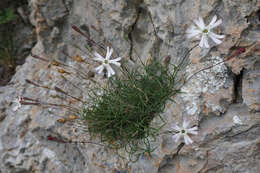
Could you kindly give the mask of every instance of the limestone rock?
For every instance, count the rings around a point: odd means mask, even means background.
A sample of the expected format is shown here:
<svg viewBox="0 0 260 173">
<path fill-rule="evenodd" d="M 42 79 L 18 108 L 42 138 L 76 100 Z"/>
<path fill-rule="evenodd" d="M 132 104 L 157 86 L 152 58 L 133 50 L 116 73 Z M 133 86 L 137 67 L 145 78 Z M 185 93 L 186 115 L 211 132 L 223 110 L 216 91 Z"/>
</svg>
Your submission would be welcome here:
<svg viewBox="0 0 260 173">
<path fill-rule="evenodd" d="M 226 34 L 226 38 L 220 46 L 213 45 L 209 50 L 201 50 L 197 47 L 191 51 L 185 63 L 190 63 L 181 71 L 188 76 L 201 69 L 222 61 L 238 48 L 245 47 L 247 51 L 229 61 L 197 74 L 187 82 L 182 89 L 184 92 L 174 98 L 175 103 L 169 102 L 166 106 L 165 111 L 162 115 L 167 121 L 167 125 L 163 128 L 162 132 L 170 130 L 172 123 L 180 123 L 183 117 L 190 119 L 193 125 L 199 125 L 199 135 L 191 137 L 194 141 L 193 145 L 184 146 L 180 143 L 175 143 L 170 135 L 160 134 L 152 145 L 157 147 L 150 157 L 142 155 L 137 162 L 130 162 L 109 149 L 93 144 L 74 144 L 49 140 L 48 135 L 61 139 L 83 141 L 90 141 L 90 135 L 84 131 L 84 126 L 76 125 L 71 122 L 63 124 L 56 120 L 68 116 L 72 113 L 66 109 L 25 105 L 15 112 L 12 110 L 15 98 L 20 95 L 54 103 L 64 104 L 69 102 L 71 106 L 80 107 L 81 103 L 62 95 L 58 97 L 55 91 L 30 85 L 24 80 L 28 79 L 49 87 L 59 86 L 67 91 L 71 91 L 73 96 L 87 100 L 87 94 L 90 88 L 95 86 L 94 80 L 101 85 L 106 82 L 100 75 L 94 75 L 88 80 L 70 75 L 63 74 L 70 82 L 64 79 L 58 71 L 59 68 L 33 58 L 29 56 L 26 60 L 25 64 L 18 68 L 16 73 L 9 85 L 0 88 L 0 172 L 7 173 L 25 172 L 90 173 L 102 173 L 106 172 L 123 173 L 168 173 L 172 172 L 181 173 L 196 173 L 201 172 L 216 173 L 245 172 L 258 173 L 260 156 L 259 150 L 260 140 L 259 88 L 260 84 L 259 76 L 260 70 L 258 46 L 259 34 L 259 17 L 260 3 L 256 0 L 249 1 L 237 0 L 226 1 L 214 0 L 210 1 L 188 0 L 135 0 L 131 1 L 119 0 L 29 0 L 31 10 L 30 21 L 35 28 L 38 41 L 31 52 L 48 59 L 56 59 L 82 71 L 87 74 L 93 73 L 96 65 L 89 56 L 89 64 L 83 65 L 74 61 L 60 52 L 64 51 L 72 56 L 83 56 L 84 52 L 72 45 L 76 44 L 83 48 L 86 43 L 86 39 L 72 30 L 71 26 L 76 25 L 92 38 L 99 42 L 109 41 L 119 55 L 131 62 L 138 64 L 140 59 L 145 62 L 154 57 L 159 57 L 163 60 L 167 55 L 171 55 L 171 64 L 181 62 L 187 51 L 197 43 L 189 41 L 185 36 L 185 31 L 195 18 L 201 16 L 208 22 L 214 14 L 223 19 L 223 23 L 216 32 Z M 233 122 L 234 115 L 240 118 L 242 126 Z M 234 76 L 241 74 L 239 80 L 234 80 Z M 126 153 L 122 150 L 120 155 L 127 157 Z M 240 94 L 243 99 L 236 99 Z M 160 121 L 155 118 L 152 123 Z M 83 88 L 79 91 L 76 87 Z"/>
</svg>

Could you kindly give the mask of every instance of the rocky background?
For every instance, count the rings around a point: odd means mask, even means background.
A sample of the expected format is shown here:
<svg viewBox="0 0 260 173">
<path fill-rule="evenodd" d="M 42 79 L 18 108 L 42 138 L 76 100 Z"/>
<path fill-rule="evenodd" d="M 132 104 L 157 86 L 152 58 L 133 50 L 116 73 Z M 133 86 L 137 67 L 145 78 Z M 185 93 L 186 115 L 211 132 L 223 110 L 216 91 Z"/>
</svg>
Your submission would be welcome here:
<svg viewBox="0 0 260 173">
<path fill-rule="evenodd" d="M 52 59 L 56 58 L 86 72 L 93 72 L 96 65 L 89 56 L 90 63 L 84 66 L 70 59 L 62 54 L 62 50 L 71 55 L 84 55 L 84 53 L 72 45 L 76 44 L 81 45 L 87 44 L 85 39 L 71 29 L 71 25 L 77 25 L 96 41 L 104 42 L 104 38 L 109 41 L 119 55 L 133 63 L 138 63 L 137 53 L 144 62 L 151 57 L 165 57 L 170 54 L 172 63 L 179 62 L 190 48 L 198 42 L 192 42 L 185 37 L 185 31 L 193 20 L 201 16 L 209 22 L 214 15 L 223 19 L 223 24 L 218 28 L 218 32 L 227 35 L 221 45 L 202 50 L 198 47 L 192 50 L 189 57 L 190 64 L 182 71 L 189 75 L 200 69 L 221 61 L 238 48 L 242 47 L 246 48 L 246 52 L 225 63 L 198 74 L 182 88 L 184 93 L 174 97 L 175 103 L 169 102 L 163 115 L 168 122 L 162 131 L 169 130 L 172 123 L 180 123 L 183 117 L 190 119 L 194 125 L 199 125 L 199 135 L 193 137 L 194 145 L 185 146 L 174 143 L 170 135 L 161 134 L 153 145 L 157 147 L 150 157 L 144 155 L 137 162 L 133 163 L 121 158 L 114 152 L 97 145 L 89 144 L 67 144 L 47 140 L 48 135 L 66 139 L 84 140 L 89 139 L 88 134 L 71 122 L 63 124 L 56 121 L 71 114 L 66 110 L 33 106 L 24 106 L 15 112 L 11 109 L 16 105 L 12 102 L 18 95 L 59 103 L 69 102 L 73 105 L 80 105 L 63 96 L 64 100 L 54 97 L 56 93 L 52 91 L 32 86 L 24 81 L 28 79 L 51 87 L 57 85 L 79 97 L 85 98 L 90 87 L 94 85 L 94 81 L 102 84 L 103 78 L 93 74 L 89 80 L 83 80 L 69 75 L 65 76 L 72 82 L 65 81 L 55 68 L 50 68 L 46 62 L 27 57 L 24 65 L 16 67 L 16 72 L 11 81 L 6 86 L 0 87 L 0 173 L 35 173 L 39 172 L 64 173 L 102 173 L 106 172 L 119 173 L 235 173 L 258 173 L 260 169 L 260 26 L 260 2 L 256 0 L 108 0 L 28 0 L 27 9 L 30 13 L 24 16 L 34 28 L 32 32 L 36 33 L 37 43 L 32 49 L 32 53 Z M 243 124 L 238 124 L 233 121 L 234 116 L 239 117 Z M 80 86 L 84 91 L 75 90 L 74 85 Z M 153 123 L 157 122 L 156 118 Z"/>
<path fill-rule="evenodd" d="M 1 13 L 0 16 L 0 73 L 0 86 L 6 85 L 10 81 L 12 76 L 15 72 L 15 68 L 17 65 L 21 65 L 25 62 L 25 58 L 29 55 L 32 48 L 36 42 L 36 35 L 34 31 L 34 27 L 30 23 L 28 16 L 30 13 L 30 9 L 28 8 L 28 4 L 26 0 L 13 1 L 11 0 L 1 0 L 0 7 L 1 12 L 7 9 L 12 9 L 14 15 L 13 19 L 8 22 L 3 23 L 3 17 Z"/>
</svg>

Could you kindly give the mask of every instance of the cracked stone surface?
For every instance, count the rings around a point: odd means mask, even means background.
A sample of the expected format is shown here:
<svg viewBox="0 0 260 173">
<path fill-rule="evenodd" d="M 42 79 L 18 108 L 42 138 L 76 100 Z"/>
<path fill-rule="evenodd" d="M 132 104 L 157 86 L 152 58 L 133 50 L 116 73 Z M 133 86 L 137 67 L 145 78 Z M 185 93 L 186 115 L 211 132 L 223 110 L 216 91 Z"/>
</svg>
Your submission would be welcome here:
<svg viewBox="0 0 260 173">
<path fill-rule="evenodd" d="M 189 41 L 185 36 L 185 31 L 195 18 L 201 16 L 208 22 L 215 14 L 223 20 L 223 24 L 215 31 L 226 35 L 222 44 L 218 46 L 211 43 L 211 48 L 207 50 L 202 50 L 197 47 L 190 52 L 186 68 L 181 71 L 188 76 L 201 69 L 222 61 L 240 47 L 246 48 L 246 52 L 237 56 L 226 62 L 197 74 L 187 82 L 182 89 L 183 93 L 172 99 L 176 101 L 167 103 L 165 111 L 162 115 L 167 121 L 167 125 L 163 128 L 162 132 L 170 129 L 172 124 L 181 122 L 184 117 L 199 127 L 199 134 L 193 137 L 193 145 L 184 145 L 174 142 L 171 136 L 162 133 L 152 145 L 157 147 L 150 157 L 144 155 L 136 162 L 131 162 L 127 159 L 123 159 L 113 151 L 98 145 L 90 144 L 71 144 L 46 140 L 49 135 L 69 140 L 88 141 L 91 137 L 84 131 L 84 127 L 70 122 L 63 124 L 56 121 L 63 117 L 68 117 L 71 112 L 66 109 L 25 105 L 15 112 L 11 109 L 15 106 L 13 100 L 19 95 L 51 102 L 57 102 L 61 104 L 70 103 L 71 106 L 80 107 L 81 103 L 60 94 L 61 100 L 55 91 L 29 85 L 25 80 L 28 79 L 50 87 L 58 86 L 71 93 L 76 97 L 87 100 L 87 91 L 97 84 L 102 85 L 106 82 L 101 76 L 95 75 L 88 80 L 70 75 L 63 74 L 70 82 L 61 77 L 58 71 L 59 67 L 50 67 L 48 63 L 37 60 L 29 56 L 24 65 L 17 67 L 15 76 L 8 85 L 0 88 L 0 173 L 25 173 L 29 172 L 76 173 L 173 173 L 258 173 L 260 169 L 260 60 L 260 2 L 256 0 L 249 1 L 239 0 L 222 1 L 218 0 L 207 1 L 195 0 L 130 0 L 29 0 L 30 14 L 30 21 L 35 28 L 37 36 L 37 43 L 33 48 L 32 53 L 51 59 L 58 59 L 87 74 L 91 73 L 96 65 L 93 61 L 85 65 L 77 63 L 61 53 L 62 49 L 70 55 L 78 55 L 83 56 L 85 53 L 74 47 L 73 43 L 83 47 L 86 42 L 83 37 L 71 29 L 71 25 L 77 25 L 89 36 L 99 42 L 109 41 L 117 53 L 134 64 L 140 61 L 137 55 L 144 61 L 149 61 L 151 57 L 157 57 L 162 59 L 169 55 L 173 64 L 180 62 L 187 51 L 198 43 Z M 237 117 L 242 121 L 241 125 L 234 123 L 233 116 Z M 159 120 L 155 118 L 152 122 L 156 124 Z M 120 154 L 127 157 L 123 150 Z M 83 88 L 79 91 L 76 87 Z"/>
</svg>

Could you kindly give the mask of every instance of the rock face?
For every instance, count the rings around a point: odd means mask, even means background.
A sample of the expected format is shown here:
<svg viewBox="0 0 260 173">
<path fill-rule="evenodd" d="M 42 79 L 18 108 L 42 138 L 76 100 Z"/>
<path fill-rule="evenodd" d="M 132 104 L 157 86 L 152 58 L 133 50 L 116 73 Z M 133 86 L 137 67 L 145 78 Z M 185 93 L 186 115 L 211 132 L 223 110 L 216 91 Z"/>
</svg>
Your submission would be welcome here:
<svg viewBox="0 0 260 173">
<path fill-rule="evenodd" d="M 72 44 L 76 44 L 82 46 L 86 44 L 84 38 L 70 28 L 73 24 L 78 26 L 94 39 L 101 42 L 105 39 L 110 42 L 118 54 L 133 63 L 138 63 L 137 53 L 144 62 L 152 57 L 164 58 L 170 54 L 172 63 L 180 62 L 189 49 L 198 42 L 192 42 L 185 37 L 185 31 L 193 20 L 201 16 L 208 22 L 215 15 L 223 19 L 223 24 L 217 29 L 226 36 L 222 44 L 205 50 L 196 47 L 189 54 L 189 65 L 182 70 L 185 74 L 190 75 L 199 70 L 220 61 L 240 47 L 246 47 L 246 52 L 235 57 L 231 60 L 199 73 L 186 83 L 182 89 L 183 93 L 174 98 L 175 103 L 169 102 L 163 115 L 168 122 L 162 131 L 170 130 L 172 123 L 181 123 L 183 117 L 190 119 L 194 125 L 199 125 L 199 134 L 193 137 L 193 145 L 183 145 L 174 143 L 171 135 L 159 135 L 157 141 L 152 144 L 157 147 L 151 158 L 144 155 L 136 162 L 130 162 L 104 147 L 92 144 L 68 144 L 47 140 L 48 135 L 66 139 L 89 140 L 88 134 L 71 122 L 62 124 L 56 121 L 61 117 L 66 117 L 71 113 L 64 109 L 48 108 L 33 106 L 22 106 L 16 113 L 12 110 L 15 105 L 12 103 L 17 96 L 22 95 L 28 97 L 62 104 L 71 101 L 71 106 L 80 105 L 65 97 L 61 100 L 55 96 L 56 92 L 27 84 L 24 79 L 29 79 L 50 87 L 59 86 L 72 92 L 74 96 L 85 99 L 89 88 L 94 85 L 93 80 L 99 83 L 105 82 L 101 76 L 95 75 L 90 80 L 83 80 L 69 75 L 65 75 L 71 82 L 64 80 L 54 67 L 49 68 L 48 63 L 28 57 L 25 64 L 18 68 L 16 73 L 9 85 L 0 88 L 0 173 L 44 172 L 61 173 L 102 173 L 106 172 L 121 173 L 174 173 L 258 173 L 260 169 L 260 45 L 260 2 L 256 0 L 249 1 L 239 0 L 222 1 L 218 0 L 205 1 L 193 0 L 88 0 L 29 0 L 29 5 L 31 10 L 30 21 L 35 28 L 37 36 L 37 43 L 31 52 L 35 54 L 50 58 L 55 58 L 87 73 L 93 72 L 96 64 L 91 61 L 88 65 L 83 66 L 63 55 L 62 50 L 71 55 L 85 55 Z M 238 124 L 233 121 L 234 116 L 239 117 L 243 124 Z M 76 90 L 75 86 L 82 87 L 84 91 Z M 123 151 L 121 155 L 126 156 Z"/>
</svg>

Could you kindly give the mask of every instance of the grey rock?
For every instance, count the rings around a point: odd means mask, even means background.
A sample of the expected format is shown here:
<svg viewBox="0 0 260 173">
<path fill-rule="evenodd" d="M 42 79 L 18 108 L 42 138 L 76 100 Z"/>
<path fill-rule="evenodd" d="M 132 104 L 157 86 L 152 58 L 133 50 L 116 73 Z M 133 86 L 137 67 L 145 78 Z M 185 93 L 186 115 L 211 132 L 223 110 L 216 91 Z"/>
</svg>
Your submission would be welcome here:
<svg viewBox="0 0 260 173">
<path fill-rule="evenodd" d="M 243 100 L 246 104 L 251 110 L 259 112 L 260 110 L 260 70 L 255 70 L 257 71 L 245 71 L 245 74 L 244 74 L 242 86 L 243 86 L 242 97 L 243 95 Z"/>
<path fill-rule="evenodd" d="M 186 92 L 174 97 L 175 103 L 169 102 L 166 106 L 165 111 L 162 115 L 168 122 L 161 132 L 171 130 L 171 124 L 180 123 L 183 117 L 190 119 L 194 125 L 199 125 L 199 134 L 192 137 L 194 144 L 181 146 L 181 142 L 175 143 L 170 135 L 161 134 L 151 145 L 157 147 L 151 158 L 144 155 L 136 162 L 129 162 L 127 154 L 123 149 L 118 152 L 128 159 L 123 159 L 113 151 L 98 145 L 90 144 L 72 144 L 49 140 L 48 136 L 69 140 L 90 141 L 90 135 L 84 131 L 86 127 L 83 122 L 61 124 L 56 120 L 67 116 L 73 112 L 61 108 L 45 107 L 27 105 L 23 106 L 16 112 L 12 111 L 14 98 L 20 95 L 53 103 L 67 104 L 70 100 L 70 105 L 79 108 L 83 105 L 64 95 L 60 98 L 54 97 L 57 92 L 30 85 L 24 81 L 28 79 L 49 87 L 59 86 L 74 95 L 88 101 L 87 94 L 91 88 L 96 86 L 93 80 L 99 85 L 103 85 L 107 81 L 97 74 L 88 80 L 72 75 L 63 74 L 71 82 L 65 81 L 57 71 L 57 67 L 51 66 L 47 63 L 33 58 L 29 56 L 26 60 L 25 64 L 18 68 L 9 85 L 0 88 L 0 113 L 6 115 L 0 122 L 0 172 L 9 173 L 19 172 L 96 173 L 112 172 L 151 173 L 168 173 L 173 172 L 180 173 L 215 172 L 219 173 L 240 172 L 257 173 L 259 169 L 259 142 L 260 130 L 259 107 L 254 105 L 259 104 L 259 73 L 258 48 L 255 43 L 259 39 L 252 37 L 252 33 L 259 33 L 255 26 L 259 24 L 255 16 L 259 13 L 260 5 L 258 1 L 198 1 L 146 0 L 142 1 L 106 0 L 87 1 L 83 0 L 72 1 L 54 0 L 30 0 L 29 4 L 31 9 L 30 22 L 35 26 L 37 41 L 31 52 L 48 59 L 57 59 L 87 74 L 93 72 L 96 65 L 91 56 L 87 57 L 88 65 L 79 64 L 61 53 L 62 49 L 72 56 L 76 55 L 83 56 L 83 52 L 71 45 L 76 44 L 82 49 L 86 43 L 85 39 L 70 28 L 72 24 L 76 25 L 98 42 L 109 41 L 119 55 L 136 65 L 141 60 L 145 62 L 150 61 L 152 57 L 158 57 L 163 60 L 167 55 L 171 55 L 171 63 L 179 63 L 190 48 L 196 44 L 185 38 L 185 29 L 200 15 L 208 21 L 216 14 L 224 20 L 218 31 L 225 33 L 226 37 L 222 44 L 203 51 L 198 48 L 192 50 L 187 61 L 188 65 L 182 70 L 183 74 L 190 75 L 199 70 L 221 61 L 237 47 L 246 47 L 246 52 L 229 61 L 202 72 L 190 79 L 182 89 Z M 242 91 L 237 89 L 231 73 L 238 74 L 244 69 L 242 77 Z M 240 92 L 243 99 L 241 103 L 234 103 L 235 91 Z M 233 122 L 233 116 L 238 116 L 244 124 L 240 125 Z M 160 118 L 155 118 L 152 123 L 158 123 Z M 93 30 L 93 25 L 99 32 Z M 92 141 L 99 142 L 97 138 Z M 79 91 L 76 87 L 83 88 Z"/>
</svg>

